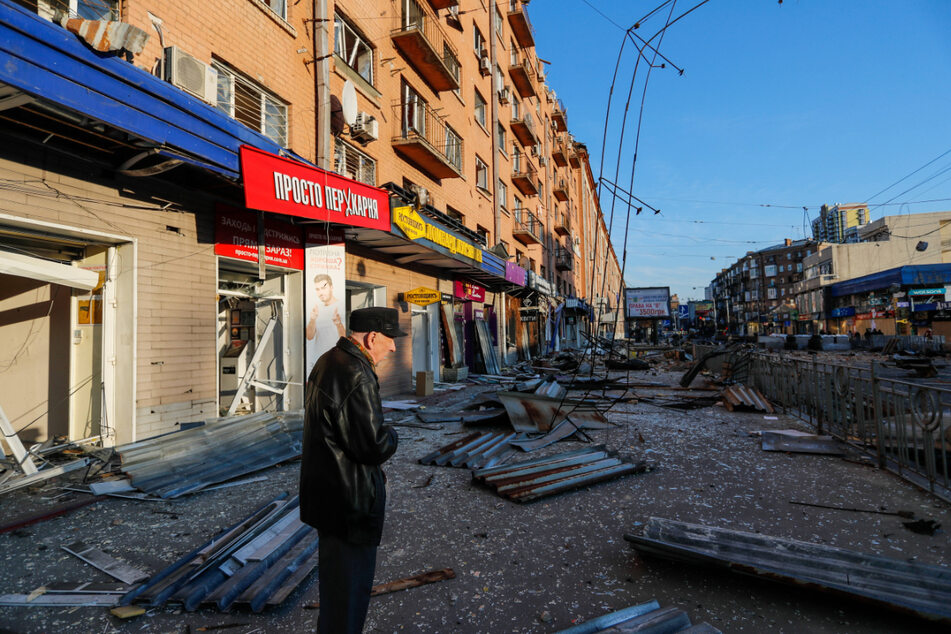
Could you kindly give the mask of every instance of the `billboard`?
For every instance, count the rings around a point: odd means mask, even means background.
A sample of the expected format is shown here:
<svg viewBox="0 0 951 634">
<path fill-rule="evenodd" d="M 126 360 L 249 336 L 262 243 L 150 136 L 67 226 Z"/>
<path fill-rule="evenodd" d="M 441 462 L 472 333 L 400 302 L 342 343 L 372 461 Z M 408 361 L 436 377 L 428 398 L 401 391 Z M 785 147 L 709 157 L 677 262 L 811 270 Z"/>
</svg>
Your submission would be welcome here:
<svg viewBox="0 0 951 634">
<path fill-rule="evenodd" d="M 624 294 L 625 318 L 630 319 L 665 319 L 670 317 L 670 292 L 669 287 L 651 287 L 649 288 L 625 288 Z"/>
</svg>

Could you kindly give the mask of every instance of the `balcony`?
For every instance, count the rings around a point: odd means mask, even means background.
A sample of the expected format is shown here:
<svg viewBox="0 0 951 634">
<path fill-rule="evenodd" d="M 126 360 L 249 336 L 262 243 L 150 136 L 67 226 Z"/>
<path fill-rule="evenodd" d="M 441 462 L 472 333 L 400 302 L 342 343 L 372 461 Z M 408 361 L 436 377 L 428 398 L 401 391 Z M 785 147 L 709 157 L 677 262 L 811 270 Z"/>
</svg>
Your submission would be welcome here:
<svg viewBox="0 0 951 634">
<path fill-rule="evenodd" d="M 532 26 L 528 17 L 524 3 L 520 0 L 510 0 L 507 17 L 514 36 L 519 45 L 525 48 L 534 47 L 535 45 Z"/>
<path fill-rule="evenodd" d="M 555 233 L 561 236 L 566 236 L 570 234 L 571 227 L 569 214 L 565 213 L 559 215 L 555 222 L 554 229 Z"/>
<path fill-rule="evenodd" d="M 536 81 L 538 73 L 534 62 L 531 55 L 522 49 L 516 49 L 511 52 L 510 59 L 509 74 L 517 93 L 523 98 L 537 97 Z"/>
<path fill-rule="evenodd" d="M 523 156 L 516 155 L 518 158 L 513 163 L 512 183 L 521 193 L 527 196 L 534 196 L 538 194 L 539 190 L 539 184 L 535 167 Z"/>
<path fill-rule="evenodd" d="M 569 271 L 573 270 L 574 262 L 574 255 L 572 251 L 565 247 L 560 246 L 556 248 L 554 256 L 556 269 L 560 271 Z"/>
<path fill-rule="evenodd" d="M 399 134 L 392 139 L 392 144 L 395 151 L 434 179 L 461 177 L 463 172 L 463 143 L 461 138 L 450 130 L 443 120 L 426 104 L 420 100 L 394 101 L 393 108 L 393 120 L 400 121 Z"/>
<path fill-rule="evenodd" d="M 569 162 L 572 168 L 580 168 L 582 159 L 587 156 L 587 151 L 585 146 L 580 143 L 574 143 L 569 152 Z"/>
<path fill-rule="evenodd" d="M 552 114 L 552 122 L 555 124 L 556 128 L 559 132 L 567 132 L 566 111 L 562 101 L 558 98 L 555 102 Z"/>
<path fill-rule="evenodd" d="M 526 245 L 541 244 L 542 227 L 538 218 L 526 210 L 522 209 L 517 211 L 515 224 L 513 232 L 513 238 Z"/>
<path fill-rule="evenodd" d="M 564 167 L 568 165 L 568 153 L 566 145 L 566 141 L 564 135 L 559 135 L 555 140 L 552 147 L 552 157 L 556 165 L 560 167 Z"/>
<path fill-rule="evenodd" d="M 533 116 L 526 110 L 524 116 L 520 118 L 513 116 L 510 122 L 510 128 L 523 147 L 536 146 L 539 142 L 539 138 L 535 128 Z"/>
<path fill-rule="evenodd" d="M 568 185 L 566 179 L 560 179 L 555 185 L 553 189 L 553 193 L 556 199 L 563 202 L 568 200 Z"/>
<path fill-rule="evenodd" d="M 429 4 L 435 10 L 439 10 L 452 7 L 454 6 L 458 6 L 458 0 L 429 0 Z"/>
<path fill-rule="evenodd" d="M 394 30 L 391 35 L 394 44 L 434 91 L 457 90 L 460 85 L 460 67 L 456 51 L 442 30 L 437 19 L 415 0 L 405 0 L 402 5 L 399 27 Z"/>
</svg>

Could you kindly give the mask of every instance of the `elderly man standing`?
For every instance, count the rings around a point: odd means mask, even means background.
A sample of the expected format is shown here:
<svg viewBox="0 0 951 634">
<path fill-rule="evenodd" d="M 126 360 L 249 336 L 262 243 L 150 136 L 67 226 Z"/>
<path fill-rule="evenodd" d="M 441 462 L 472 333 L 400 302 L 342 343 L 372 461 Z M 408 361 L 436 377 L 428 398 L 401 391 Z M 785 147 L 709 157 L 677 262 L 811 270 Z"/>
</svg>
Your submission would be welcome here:
<svg viewBox="0 0 951 634">
<path fill-rule="evenodd" d="M 366 616 L 375 569 L 377 548 L 381 540 L 385 505 L 385 477 L 380 465 L 396 452 L 398 440 L 395 430 L 384 424 L 376 367 L 388 354 L 396 350 L 394 339 L 406 335 L 399 327 L 397 309 L 376 307 L 354 310 L 350 316 L 350 335 L 339 339 L 335 346 L 320 357 L 310 374 L 306 391 L 305 420 L 300 486 L 301 520 L 317 529 L 319 536 L 319 602 L 318 633 L 361 633 Z"/>
</svg>

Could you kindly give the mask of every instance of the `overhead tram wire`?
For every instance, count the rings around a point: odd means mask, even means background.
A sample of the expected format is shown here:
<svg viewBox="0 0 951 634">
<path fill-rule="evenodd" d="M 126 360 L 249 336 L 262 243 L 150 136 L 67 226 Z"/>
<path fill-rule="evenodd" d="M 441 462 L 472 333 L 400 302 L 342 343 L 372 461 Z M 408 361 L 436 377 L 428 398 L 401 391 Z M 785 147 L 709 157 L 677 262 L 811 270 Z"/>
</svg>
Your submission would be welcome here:
<svg viewBox="0 0 951 634">
<path fill-rule="evenodd" d="M 630 98 L 637 75 L 637 71 L 641 59 L 646 57 L 643 53 L 644 48 L 648 47 L 655 38 L 664 34 L 668 28 L 708 2 L 710 0 L 703 0 L 676 18 L 671 20 L 675 4 L 672 6 L 665 25 L 641 46 L 637 48 L 639 53 L 631 80 L 631 87 L 622 120 L 621 137 L 618 142 L 618 162 L 616 168 L 615 183 L 619 172 L 621 151 L 623 147 L 623 138 L 630 102 Z M 602 144 L 602 153 L 599 170 L 598 187 L 599 200 L 604 183 L 604 151 L 606 150 L 607 130 L 610 118 L 611 103 L 624 48 L 628 35 L 626 34 L 620 48 L 617 62 L 609 93 L 609 97 L 606 112 Z M 628 201 L 627 217 L 625 231 L 625 248 L 620 275 L 622 282 L 626 265 L 627 248 L 626 243 L 626 237 L 629 226 L 631 204 Z M 608 230 L 608 242 L 612 231 L 617 197 L 616 192 L 614 192 Z M 617 320 L 620 313 L 621 290 L 620 288 L 615 298 L 616 308 L 614 318 L 614 326 L 616 331 Z M 638 141 L 646 94 L 647 81 L 645 81 L 644 92 L 642 96 L 641 111 L 638 122 Z M 602 289 L 607 285 L 607 269 L 608 251 L 606 247 L 604 258 L 605 262 Z M 594 289 L 597 269 L 597 261 L 595 258 L 595 264 L 592 268 L 590 288 Z M 668 0 L 646 15 L 641 21 L 645 20 L 671 2 Z M 650 47 L 655 51 L 654 62 L 659 53 L 656 48 Z M 638 21 L 629 31 L 640 26 Z M 568 392 L 562 398 L 562 407 Z M 594 344 L 590 348 L 593 358 Z M 633 171 L 634 167 L 632 163 L 632 186 L 633 184 Z M 636 163 L 636 149 L 633 162 Z M 574 408 L 566 414 L 566 418 L 574 409 Z M 655 63 L 650 63 L 651 70 Z M 684 71 L 679 68 L 681 76 Z M 592 390 L 589 386 L 587 394 Z M 593 362 L 591 366 L 593 373 Z M 572 381 L 577 377 L 577 373 Z"/>
<path fill-rule="evenodd" d="M 865 199 L 866 202 L 869 202 L 878 196 L 924 169 L 951 153 L 951 148 L 938 156 L 890 185 L 873 195 Z M 880 204 L 875 206 L 881 206 Z"/>
</svg>

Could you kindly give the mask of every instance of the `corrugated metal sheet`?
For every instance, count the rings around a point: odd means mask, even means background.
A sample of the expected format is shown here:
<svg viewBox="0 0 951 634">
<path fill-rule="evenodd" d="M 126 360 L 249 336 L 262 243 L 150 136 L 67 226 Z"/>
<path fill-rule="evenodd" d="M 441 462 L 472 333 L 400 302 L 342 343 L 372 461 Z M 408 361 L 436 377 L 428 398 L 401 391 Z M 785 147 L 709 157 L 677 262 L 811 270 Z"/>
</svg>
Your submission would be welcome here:
<svg viewBox="0 0 951 634">
<path fill-rule="evenodd" d="M 580 428 L 595 429 L 609 428 L 611 425 L 600 411 L 592 404 L 571 399 L 555 398 L 539 395 L 516 392 L 500 391 L 497 395 L 504 406 L 514 429 L 521 432 L 548 432 L 556 425 L 567 418 Z"/>
<path fill-rule="evenodd" d="M 117 449 L 122 461 L 122 470 L 130 476 L 133 486 L 145 492 L 165 498 L 173 498 L 295 458 L 300 455 L 302 448 L 303 410 L 294 412 L 275 413 L 269 412 L 218 419 L 203 426 L 124 446 Z"/>
<path fill-rule="evenodd" d="M 730 411 L 737 407 L 748 407 L 762 412 L 773 413 L 774 409 L 767 399 L 759 392 L 756 389 L 747 387 L 743 385 L 737 384 L 728 387 L 723 390 L 722 394 L 725 403 Z"/>
<path fill-rule="evenodd" d="M 517 433 L 473 433 L 442 447 L 419 459 L 420 464 L 442 466 L 446 465 L 474 469 L 494 466 L 498 464 L 514 452 L 514 448 L 509 443 L 517 438 Z"/>
<path fill-rule="evenodd" d="M 473 480 L 492 488 L 501 496 L 519 502 L 526 502 L 634 473 L 641 473 L 647 471 L 646 463 L 635 463 L 606 450 L 603 445 L 504 466 L 473 471 Z"/>
<path fill-rule="evenodd" d="M 635 534 L 626 534 L 625 538 L 639 551 L 676 560 L 723 566 L 737 572 L 858 597 L 951 624 L 951 568 L 912 562 L 799 541 L 699 525 L 653 517 Z"/>
<path fill-rule="evenodd" d="M 122 596 L 118 605 L 145 604 L 154 608 L 170 602 L 180 604 L 190 611 L 202 606 L 216 606 L 222 610 L 228 610 L 236 604 L 247 604 L 256 612 L 280 603 L 316 568 L 318 559 L 318 538 L 316 530 L 299 521 L 299 498 L 288 499 L 284 494 L 155 575 L 148 581 Z"/>
</svg>

